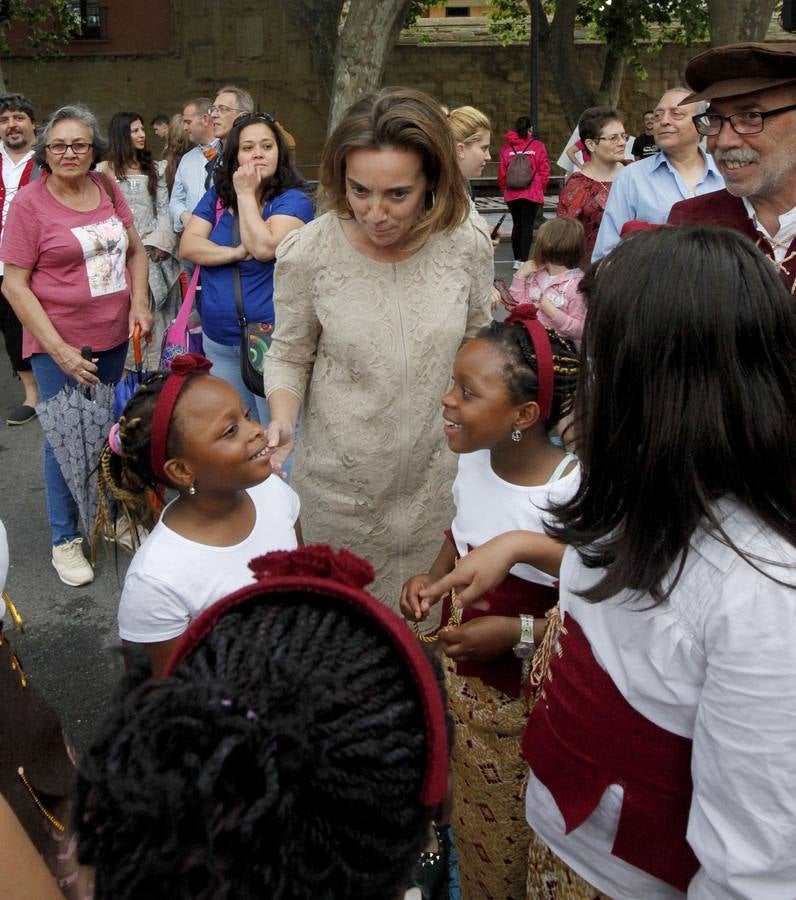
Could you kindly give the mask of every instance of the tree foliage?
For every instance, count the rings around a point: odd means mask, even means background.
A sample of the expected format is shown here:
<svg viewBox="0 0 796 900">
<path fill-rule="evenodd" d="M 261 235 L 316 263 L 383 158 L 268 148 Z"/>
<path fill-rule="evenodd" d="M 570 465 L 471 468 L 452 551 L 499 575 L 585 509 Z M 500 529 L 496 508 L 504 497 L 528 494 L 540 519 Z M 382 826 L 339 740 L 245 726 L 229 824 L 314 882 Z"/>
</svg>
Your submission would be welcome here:
<svg viewBox="0 0 796 900">
<path fill-rule="evenodd" d="M 36 60 L 60 54 L 62 46 L 79 34 L 81 26 L 80 19 L 73 5 L 66 0 L 0 0 L 0 53 L 6 53 L 20 46 L 32 54 Z M 4 93 L 7 89 L 3 74 L 0 68 L 0 90 Z M 19 39 L 14 39 L 13 35 L 19 35 Z"/>
</svg>

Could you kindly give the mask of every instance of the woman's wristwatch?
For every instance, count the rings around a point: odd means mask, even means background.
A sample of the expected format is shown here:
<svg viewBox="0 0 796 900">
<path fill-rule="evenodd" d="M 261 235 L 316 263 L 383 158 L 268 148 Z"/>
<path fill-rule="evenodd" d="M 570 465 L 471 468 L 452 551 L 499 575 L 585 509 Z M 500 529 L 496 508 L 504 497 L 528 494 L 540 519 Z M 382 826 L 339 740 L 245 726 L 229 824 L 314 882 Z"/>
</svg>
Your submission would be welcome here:
<svg viewBox="0 0 796 900">
<path fill-rule="evenodd" d="M 532 658 L 536 649 L 533 632 L 534 616 L 527 614 L 520 614 L 521 628 L 521 633 L 519 642 L 512 647 L 514 654 L 518 659 L 525 661 Z"/>
</svg>

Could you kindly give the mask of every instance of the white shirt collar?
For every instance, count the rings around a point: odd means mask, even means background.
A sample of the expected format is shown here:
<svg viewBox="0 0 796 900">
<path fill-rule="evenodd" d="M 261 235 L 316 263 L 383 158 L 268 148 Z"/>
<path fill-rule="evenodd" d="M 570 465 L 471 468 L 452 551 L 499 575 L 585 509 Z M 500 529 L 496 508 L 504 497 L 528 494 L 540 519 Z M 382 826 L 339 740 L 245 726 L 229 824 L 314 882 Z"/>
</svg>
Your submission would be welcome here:
<svg viewBox="0 0 796 900">
<path fill-rule="evenodd" d="M 8 166 L 8 167 L 12 168 L 24 166 L 33 155 L 33 149 L 29 150 L 19 161 L 14 161 L 9 155 L 4 143 L 0 142 L 0 154 L 2 157 L 4 167 Z"/>
<path fill-rule="evenodd" d="M 782 262 L 786 255 L 790 245 L 796 235 L 796 206 L 779 216 L 779 229 L 774 235 L 770 235 L 764 225 L 759 219 L 753 206 L 749 199 L 745 196 L 741 198 L 748 215 L 756 230 L 769 242 L 774 252 L 774 257 L 777 262 Z"/>
</svg>

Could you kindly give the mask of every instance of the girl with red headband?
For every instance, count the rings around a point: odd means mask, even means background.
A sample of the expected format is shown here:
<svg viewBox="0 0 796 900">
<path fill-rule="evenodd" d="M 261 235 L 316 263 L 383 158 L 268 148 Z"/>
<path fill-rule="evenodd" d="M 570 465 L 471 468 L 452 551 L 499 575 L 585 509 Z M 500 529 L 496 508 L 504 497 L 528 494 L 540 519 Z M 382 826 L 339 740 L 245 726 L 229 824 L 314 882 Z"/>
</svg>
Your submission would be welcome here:
<svg viewBox="0 0 796 900">
<path fill-rule="evenodd" d="M 566 501 L 576 490 L 581 476 L 575 458 L 550 442 L 549 431 L 572 407 L 579 360 L 573 344 L 540 324 L 531 305 L 517 307 L 505 323 L 493 323 L 459 351 L 454 364 L 452 388 L 442 397 L 444 428 L 450 450 L 460 455 L 453 490 L 456 511 L 452 526 L 429 573 L 414 576 L 404 584 L 400 603 L 405 617 L 418 624 L 440 596 L 420 602 L 419 591 L 453 570 L 456 560 L 499 534 L 517 529 L 542 533 L 549 503 Z M 555 575 L 564 547 L 545 536 L 549 572 L 529 565 L 517 566 L 492 593 L 490 614 L 468 609 L 459 624 L 450 619 L 450 602 L 444 604 L 439 642 L 444 653 L 449 696 L 457 734 L 453 754 L 454 813 L 452 823 L 458 854 L 463 897 L 492 896 L 508 900 L 524 900 L 530 834 L 525 824 L 521 786 L 527 772 L 518 746 L 528 713 L 523 685 L 535 643 L 545 633 L 545 613 L 558 602 Z"/>
<path fill-rule="evenodd" d="M 146 380 L 129 402 L 99 457 L 100 510 L 94 536 L 113 533 L 112 498 L 133 524 L 151 528 L 156 517 L 151 499 L 168 487 L 178 491 L 177 499 L 168 504 L 127 571 L 118 614 L 120 636 L 125 644 L 140 645 L 150 659 L 154 674 L 158 674 L 182 633 L 202 610 L 229 592 L 250 583 L 249 560 L 265 551 L 294 549 L 301 541 L 298 495 L 280 478 L 273 477 L 264 429 L 245 409 L 236 390 L 223 380 L 209 375 L 210 361 L 193 353 L 175 359 L 170 374 L 159 373 Z"/>
</svg>

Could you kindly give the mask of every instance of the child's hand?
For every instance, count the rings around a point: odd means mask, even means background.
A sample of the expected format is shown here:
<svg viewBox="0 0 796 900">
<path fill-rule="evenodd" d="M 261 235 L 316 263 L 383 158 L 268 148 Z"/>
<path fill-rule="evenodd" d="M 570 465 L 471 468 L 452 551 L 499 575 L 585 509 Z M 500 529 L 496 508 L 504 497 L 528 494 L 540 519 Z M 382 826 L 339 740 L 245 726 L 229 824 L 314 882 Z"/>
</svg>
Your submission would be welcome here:
<svg viewBox="0 0 796 900">
<path fill-rule="evenodd" d="M 554 304 L 546 297 L 541 300 L 540 307 L 541 312 L 546 316 L 551 319 L 555 316 L 557 310 Z"/>
<path fill-rule="evenodd" d="M 402 588 L 399 603 L 401 611 L 405 618 L 412 622 L 418 622 L 426 619 L 431 607 L 439 598 L 428 600 L 421 600 L 419 594 L 420 590 L 429 586 L 434 580 L 431 574 L 425 573 L 413 577 L 406 581 Z"/>
<path fill-rule="evenodd" d="M 446 627 L 439 631 L 439 641 L 444 653 L 451 659 L 484 662 L 490 661 L 509 652 L 520 639 L 521 633 L 521 621 L 519 617 L 491 616 L 482 616 L 459 626 Z"/>
<path fill-rule="evenodd" d="M 535 262 L 531 259 L 523 262 L 519 269 L 515 273 L 515 277 L 524 278 L 528 277 L 538 268 Z"/>
</svg>

